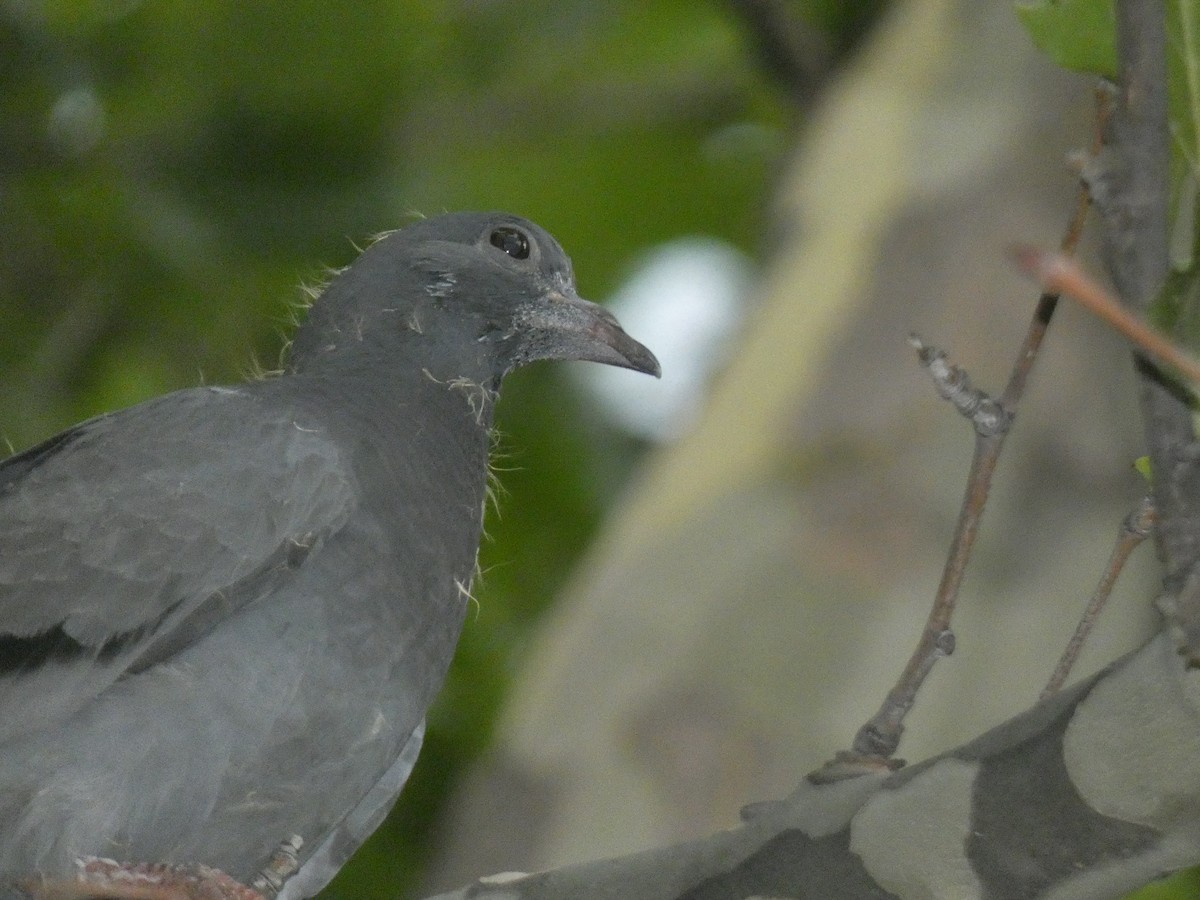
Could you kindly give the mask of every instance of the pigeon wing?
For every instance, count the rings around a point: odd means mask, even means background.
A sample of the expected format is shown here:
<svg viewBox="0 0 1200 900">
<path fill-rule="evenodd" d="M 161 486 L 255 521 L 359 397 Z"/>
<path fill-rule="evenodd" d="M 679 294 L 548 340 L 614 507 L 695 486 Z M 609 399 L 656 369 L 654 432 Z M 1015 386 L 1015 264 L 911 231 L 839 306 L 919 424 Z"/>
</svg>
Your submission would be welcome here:
<svg viewBox="0 0 1200 900">
<path fill-rule="evenodd" d="M 255 384 L 239 388 L 200 388 L 170 394 L 120 412 L 92 419 L 0 464 L 0 740 L 50 724 L 72 713 L 126 672 L 140 670 L 171 655 L 288 576 L 321 541 L 344 524 L 355 503 L 354 481 L 336 446 L 319 430 L 296 421 L 289 405 L 266 402 Z"/>
</svg>

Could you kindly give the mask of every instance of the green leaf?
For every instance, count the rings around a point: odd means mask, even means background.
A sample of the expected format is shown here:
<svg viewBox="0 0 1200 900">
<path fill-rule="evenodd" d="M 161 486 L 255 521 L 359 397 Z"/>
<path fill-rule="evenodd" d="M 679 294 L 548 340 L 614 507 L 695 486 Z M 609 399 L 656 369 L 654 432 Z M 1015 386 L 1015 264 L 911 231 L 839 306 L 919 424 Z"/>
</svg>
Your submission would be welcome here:
<svg viewBox="0 0 1200 900">
<path fill-rule="evenodd" d="M 1193 178 L 1200 181 L 1200 72 L 1200 5 L 1194 0 L 1171 0 L 1167 7 L 1168 85 L 1170 108 L 1170 125 L 1173 143 L 1173 152 L 1183 159 Z"/>
<path fill-rule="evenodd" d="M 1035 44 L 1059 65 L 1072 70 L 1115 78 L 1117 73 L 1116 30 L 1113 0 L 1033 0 L 1016 4 L 1016 12 Z M 1180 0 L 1181 5 L 1191 0 Z"/>
<path fill-rule="evenodd" d="M 1142 456 L 1134 460 L 1133 467 L 1148 483 L 1152 483 L 1152 477 L 1151 462 L 1149 456 Z"/>
</svg>

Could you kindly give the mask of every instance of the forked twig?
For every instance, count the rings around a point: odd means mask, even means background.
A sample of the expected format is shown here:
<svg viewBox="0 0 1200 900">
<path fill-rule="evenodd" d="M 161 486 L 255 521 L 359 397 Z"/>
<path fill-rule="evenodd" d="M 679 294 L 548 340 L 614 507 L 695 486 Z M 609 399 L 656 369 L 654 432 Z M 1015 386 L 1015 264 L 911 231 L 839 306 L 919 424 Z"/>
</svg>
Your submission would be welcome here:
<svg viewBox="0 0 1200 900">
<path fill-rule="evenodd" d="M 973 548 L 1004 440 L 1059 300 L 1059 294 L 1047 290 L 1040 297 L 1003 394 L 996 400 L 972 388 L 964 372 L 947 361 L 944 352 L 910 338 L 941 393 L 972 421 L 977 436 L 964 496 L 945 567 L 929 614 L 915 650 L 878 711 L 857 732 L 850 751 L 842 751 L 820 769 L 806 776 L 815 783 L 828 782 L 882 769 L 900 768 L 904 761 L 892 759 L 903 733 L 903 721 L 915 702 L 917 694 L 938 659 L 952 654 L 956 642 L 950 624 L 969 557 Z M 1064 255 L 1075 252 L 1090 205 L 1086 186 L 1081 185 L 1075 209 L 1060 245 Z M 1099 94 L 1093 153 L 1097 152 L 1110 109 L 1106 98 Z"/>
</svg>

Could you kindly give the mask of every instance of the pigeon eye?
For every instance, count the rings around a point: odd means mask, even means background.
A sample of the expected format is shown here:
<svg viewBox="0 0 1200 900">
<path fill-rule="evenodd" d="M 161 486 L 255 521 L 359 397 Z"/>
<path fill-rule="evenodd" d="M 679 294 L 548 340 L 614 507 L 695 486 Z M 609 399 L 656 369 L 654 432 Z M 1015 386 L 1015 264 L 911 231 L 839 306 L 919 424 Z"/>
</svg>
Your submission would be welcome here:
<svg viewBox="0 0 1200 900">
<path fill-rule="evenodd" d="M 489 238 L 490 243 L 514 259 L 523 260 L 528 258 L 530 254 L 529 238 L 521 231 L 511 227 L 501 227 L 493 230 Z"/>
</svg>

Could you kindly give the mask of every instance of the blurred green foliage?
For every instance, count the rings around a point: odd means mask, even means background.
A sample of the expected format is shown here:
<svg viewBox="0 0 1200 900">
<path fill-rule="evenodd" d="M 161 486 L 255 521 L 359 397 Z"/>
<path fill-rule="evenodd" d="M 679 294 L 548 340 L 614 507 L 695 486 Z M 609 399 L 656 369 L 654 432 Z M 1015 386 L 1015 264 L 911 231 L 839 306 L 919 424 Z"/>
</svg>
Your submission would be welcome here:
<svg viewBox="0 0 1200 900">
<path fill-rule="evenodd" d="M 0 0 L 0 432 L 18 450 L 81 418 L 194 383 L 240 380 L 257 361 L 274 368 L 300 294 L 296 286 L 354 258 L 354 242 L 419 214 L 459 208 L 504 208 L 529 216 L 551 229 L 573 255 L 583 295 L 602 299 L 645 248 L 676 235 L 700 232 L 754 250 L 771 173 L 787 148 L 797 113 L 785 92 L 763 76 L 736 5 L 675 0 L 526 0 L 380 0 L 256 3 L 204 0 Z M 445 696 L 433 713 L 426 751 L 390 825 L 330 893 L 355 898 L 398 896 L 417 876 L 436 808 L 460 767 L 482 748 L 529 623 L 553 596 L 640 448 L 599 421 L 552 366 L 515 375 L 501 406 L 504 496 L 481 560 L 485 574 Z M 839 52 L 849 47 L 883 5 L 818 2 L 779 5 L 813 26 Z"/>
<path fill-rule="evenodd" d="M 1117 73 L 1117 60 L 1114 0 L 1020 0 L 1015 5 L 1017 14 L 1037 46 L 1059 65 L 1072 70 L 1098 74 L 1115 80 Z"/>
<path fill-rule="evenodd" d="M 1156 881 L 1126 897 L 1125 900 L 1197 900 L 1200 896 L 1200 867 L 1181 871 Z"/>
</svg>

